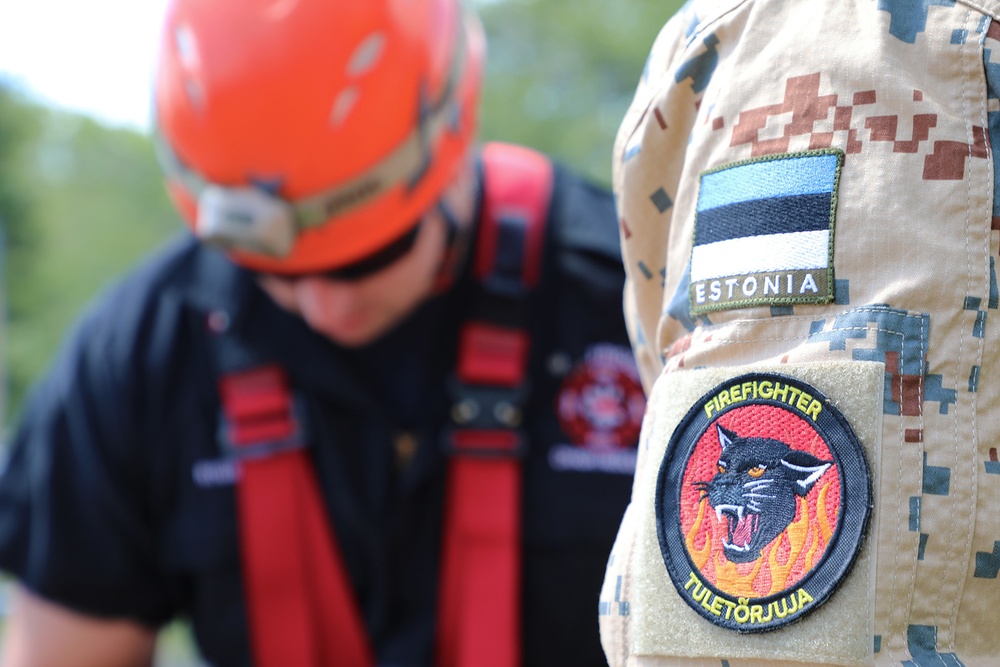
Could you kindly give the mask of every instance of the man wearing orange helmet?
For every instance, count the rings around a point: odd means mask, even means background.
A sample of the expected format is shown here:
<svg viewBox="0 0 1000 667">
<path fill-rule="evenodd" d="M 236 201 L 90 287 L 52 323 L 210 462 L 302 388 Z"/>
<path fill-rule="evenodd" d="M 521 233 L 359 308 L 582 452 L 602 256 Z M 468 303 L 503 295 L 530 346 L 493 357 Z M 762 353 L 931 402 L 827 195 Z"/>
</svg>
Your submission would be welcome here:
<svg viewBox="0 0 1000 667">
<path fill-rule="evenodd" d="M 214 665 L 303 666 L 439 665 L 445 667 L 603 664 L 594 615 L 604 564 L 629 493 L 644 399 L 620 313 L 623 278 L 612 199 L 531 150 L 505 145 L 473 146 L 484 45 L 478 21 L 452 0 L 213 2 L 174 0 L 166 14 L 155 91 L 157 142 L 170 194 L 191 230 L 111 290 L 84 318 L 27 406 L 0 484 L 0 565 L 19 579 L 3 655 L 6 667 L 59 664 L 112 666 L 150 663 L 157 628 L 181 614 L 189 618 L 203 656 Z"/>
</svg>

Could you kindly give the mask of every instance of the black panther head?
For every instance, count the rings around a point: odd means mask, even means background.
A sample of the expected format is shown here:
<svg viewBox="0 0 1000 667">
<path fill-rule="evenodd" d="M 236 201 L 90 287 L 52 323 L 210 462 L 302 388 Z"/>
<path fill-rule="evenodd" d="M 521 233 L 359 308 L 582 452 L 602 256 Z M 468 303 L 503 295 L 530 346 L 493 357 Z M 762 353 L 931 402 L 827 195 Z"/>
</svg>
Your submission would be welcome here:
<svg viewBox="0 0 1000 667">
<path fill-rule="evenodd" d="M 720 521 L 725 517 L 728 524 L 728 538 L 723 541 L 724 552 L 728 560 L 735 563 L 753 562 L 760 557 L 761 550 L 784 531 L 794 518 L 796 510 L 795 496 L 805 496 L 832 463 L 802 451 L 792 449 L 785 443 L 770 438 L 741 437 L 717 424 L 722 453 L 717 463 L 718 471 L 710 482 L 700 481 L 693 483 L 709 501 Z"/>
</svg>

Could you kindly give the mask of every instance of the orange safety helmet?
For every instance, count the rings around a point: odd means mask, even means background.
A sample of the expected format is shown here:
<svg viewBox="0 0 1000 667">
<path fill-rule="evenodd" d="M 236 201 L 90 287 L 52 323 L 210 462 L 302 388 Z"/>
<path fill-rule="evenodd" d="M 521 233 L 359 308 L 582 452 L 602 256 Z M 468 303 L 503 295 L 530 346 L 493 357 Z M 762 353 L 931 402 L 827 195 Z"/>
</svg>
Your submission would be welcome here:
<svg viewBox="0 0 1000 667">
<path fill-rule="evenodd" d="M 154 93 L 156 139 L 170 195 L 197 237 L 225 248 L 236 262 L 257 270 L 288 274 L 329 270 L 370 255 L 409 232 L 453 180 L 474 139 L 485 44 L 479 20 L 456 0 L 172 0 L 165 15 Z"/>
</svg>

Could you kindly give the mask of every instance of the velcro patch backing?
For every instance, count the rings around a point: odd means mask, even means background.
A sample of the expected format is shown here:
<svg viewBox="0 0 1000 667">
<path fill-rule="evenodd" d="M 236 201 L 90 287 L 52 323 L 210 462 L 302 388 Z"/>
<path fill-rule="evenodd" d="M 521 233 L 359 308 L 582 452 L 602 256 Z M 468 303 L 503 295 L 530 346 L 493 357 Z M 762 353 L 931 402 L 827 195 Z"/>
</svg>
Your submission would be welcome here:
<svg viewBox="0 0 1000 667">
<path fill-rule="evenodd" d="M 833 245 L 838 189 L 844 154 L 838 148 L 777 155 L 729 164 L 704 172 L 700 180 L 690 274 L 690 298 L 692 314 L 750 306 L 832 302 L 834 297 Z"/>
<path fill-rule="evenodd" d="M 663 558 L 678 593 L 697 612 L 714 625 L 745 633 L 770 631 L 806 617 L 828 599 L 852 565 L 863 539 L 872 503 L 870 475 L 864 453 L 851 428 L 835 406 L 814 387 L 789 376 L 771 373 L 748 373 L 718 384 L 695 404 L 673 434 L 661 466 L 657 487 L 657 528 Z"/>
<path fill-rule="evenodd" d="M 631 557 L 631 654 L 639 656 L 732 657 L 864 665 L 872 660 L 874 558 L 861 530 L 846 530 L 838 536 L 822 532 L 824 525 L 835 530 L 839 511 L 833 493 L 857 494 L 861 488 L 841 485 L 840 472 L 848 473 L 849 459 L 837 455 L 855 445 L 875 472 L 881 431 L 883 364 L 851 361 L 682 371 L 662 375 L 651 395 L 646 421 L 653 420 L 636 480 L 632 504 L 636 534 Z M 722 496 L 709 498 L 705 480 L 712 480 L 719 466 L 745 468 L 738 458 L 749 446 L 736 440 L 751 438 L 755 455 L 780 445 L 760 439 L 791 441 L 794 452 L 784 452 L 781 475 L 789 471 L 797 508 L 791 522 L 767 548 L 753 540 L 760 526 L 751 523 L 746 503 L 742 514 Z M 670 518 L 683 527 L 695 520 L 712 525 L 715 536 L 731 545 L 713 555 L 705 535 L 689 529 L 694 540 L 675 562 L 685 565 L 708 553 L 714 564 L 694 563 L 697 581 L 674 582 L 665 562 L 662 525 L 657 525 L 657 513 L 663 515 L 664 477 L 659 463 L 681 455 L 679 439 L 667 449 L 673 435 L 689 427 L 696 407 L 710 425 L 688 442 L 680 462 L 698 462 L 702 452 L 728 444 L 730 456 L 711 454 L 711 470 L 696 470 L 689 465 L 679 465 L 680 492 L 693 490 L 696 502 Z M 801 581 L 780 588 L 781 592 L 759 589 L 795 567 L 786 553 L 794 549 L 794 531 L 803 532 L 815 547 L 801 570 Z M 813 442 L 808 433 L 838 436 L 838 427 L 812 420 L 828 408 L 850 426 L 855 443 Z M 824 603 L 817 605 L 813 577 L 826 577 L 824 562 L 834 567 L 839 560 L 846 567 L 834 576 L 839 584 L 828 588 Z M 800 389 L 792 403 L 773 398 L 774 385 L 761 384 L 777 376 L 791 380 L 782 386 Z M 776 487 L 751 488 L 752 505 L 769 503 Z M 763 425 L 762 418 L 772 416 L 789 423 Z M 716 399 L 725 387 L 731 406 Z M 746 577 L 746 595 L 739 595 L 740 577 Z M 730 385 L 742 375 L 738 397 Z M 779 431 L 791 433 L 801 425 L 799 435 L 774 435 Z M 803 386 L 816 393 L 801 399 Z M 818 522 L 806 520 L 807 510 L 815 519 L 824 510 Z M 789 614 L 793 606 L 808 613 Z M 725 602 L 733 591 L 733 606 Z"/>
</svg>

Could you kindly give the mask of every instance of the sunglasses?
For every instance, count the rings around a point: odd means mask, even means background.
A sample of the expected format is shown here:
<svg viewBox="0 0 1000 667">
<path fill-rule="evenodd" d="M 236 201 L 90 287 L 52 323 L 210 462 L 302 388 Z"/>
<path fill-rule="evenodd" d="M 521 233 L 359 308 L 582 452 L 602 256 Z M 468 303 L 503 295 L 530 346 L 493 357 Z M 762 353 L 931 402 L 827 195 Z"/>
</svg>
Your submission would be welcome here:
<svg viewBox="0 0 1000 667">
<path fill-rule="evenodd" d="M 313 272 L 305 274 L 292 274 L 268 273 L 268 275 L 279 279 L 292 281 L 306 277 L 320 277 L 332 280 L 346 282 L 354 282 L 367 278 L 388 268 L 408 254 L 413 248 L 422 225 L 422 219 L 408 231 L 398 238 L 367 256 L 350 264 L 330 270 Z"/>
</svg>

